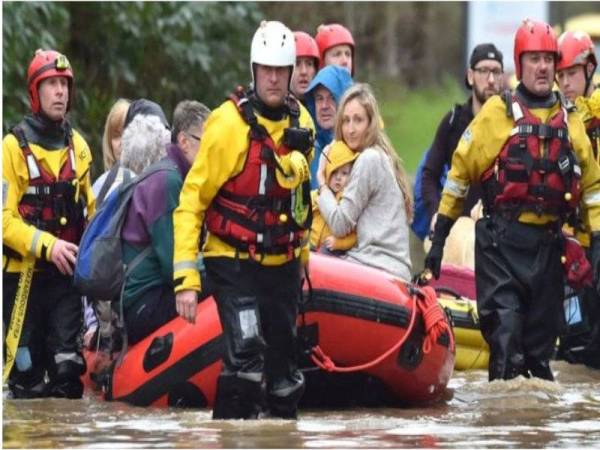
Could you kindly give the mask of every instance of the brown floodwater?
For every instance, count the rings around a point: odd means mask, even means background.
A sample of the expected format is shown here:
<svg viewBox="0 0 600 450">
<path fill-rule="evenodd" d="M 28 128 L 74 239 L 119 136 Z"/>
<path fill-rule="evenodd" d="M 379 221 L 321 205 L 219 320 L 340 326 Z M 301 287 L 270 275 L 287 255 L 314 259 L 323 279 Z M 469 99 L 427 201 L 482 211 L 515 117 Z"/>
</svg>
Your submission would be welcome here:
<svg viewBox="0 0 600 450">
<path fill-rule="evenodd" d="M 552 366 L 558 382 L 522 379 L 489 383 L 485 371 L 455 372 L 450 382 L 448 401 L 428 408 L 394 409 L 305 410 L 300 412 L 298 421 L 267 420 L 251 421 L 212 421 L 210 410 L 155 409 L 135 407 L 116 402 L 104 402 L 92 397 L 76 400 L 47 399 L 39 400 L 3 400 L 3 447 L 8 448 L 314 448 L 543 448 L 600 448 L 600 371 L 556 361 Z"/>
</svg>

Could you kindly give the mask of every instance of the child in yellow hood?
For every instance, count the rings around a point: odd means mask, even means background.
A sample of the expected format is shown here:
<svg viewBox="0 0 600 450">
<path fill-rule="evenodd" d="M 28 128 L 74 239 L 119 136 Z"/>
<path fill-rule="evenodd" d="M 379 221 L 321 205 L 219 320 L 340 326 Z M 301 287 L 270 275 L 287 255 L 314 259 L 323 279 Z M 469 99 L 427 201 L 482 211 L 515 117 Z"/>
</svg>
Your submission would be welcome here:
<svg viewBox="0 0 600 450">
<path fill-rule="evenodd" d="M 338 201 L 341 199 L 343 191 L 348 182 L 353 163 L 358 156 L 358 153 L 354 152 L 342 141 L 334 141 L 331 145 L 328 154 L 328 161 L 326 165 L 325 172 L 326 181 L 328 186 L 335 195 Z M 345 251 L 355 246 L 357 241 L 356 230 L 342 238 L 336 238 L 333 234 L 319 211 L 318 202 L 318 190 L 312 191 L 312 198 L 313 220 L 310 235 L 310 245 L 312 250 L 318 250 L 323 246 L 331 252 Z"/>
</svg>

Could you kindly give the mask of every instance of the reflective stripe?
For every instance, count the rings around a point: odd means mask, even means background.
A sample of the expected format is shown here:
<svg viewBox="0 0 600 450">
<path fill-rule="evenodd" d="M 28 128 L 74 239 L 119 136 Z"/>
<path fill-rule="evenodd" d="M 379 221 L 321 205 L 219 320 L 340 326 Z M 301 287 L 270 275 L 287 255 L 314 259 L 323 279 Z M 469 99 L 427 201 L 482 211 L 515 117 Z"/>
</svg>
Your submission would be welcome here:
<svg viewBox="0 0 600 450">
<path fill-rule="evenodd" d="M 261 382 L 263 377 L 263 376 L 262 372 L 237 372 L 236 376 L 239 378 L 254 382 Z"/>
<path fill-rule="evenodd" d="M 262 243 L 263 241 L 263 233 L 257 233 L 257 243 Z"/>
<path fill-rule="evenodd" d="M 76 167 L 74 151 L 72 147 L 69 147 L 69 154 L 71 165 L 71 167 L 74 173 L 76 173 Z"/>
<path fill-rule="evenodd" d="M 67 361 L 71 361 L 79 365 L 83 365 L 83 359 L 81 356 L 74 352 L 71 352 L 67 353 L 59 353 L 55 354 L 54 358 L 57 365 L 62 363 L 63 362 Z"/>
<path fill-rule="evenodd" d="M 174 272 L 187 269 L 193 269 L 197 270 L 197 266 L 195 261 L 180 261 L 182 262 L 174 263 L 173 268 Z"/>
<path fill-rule="evenodd" d="M 261 164 L 260 172 L 259 191 L 259 195 L 264 195 L 266 192 L 266 185 L 267 171 L 267 167 L 265 163 Z"/>
<path fill-rule="evenodd" d="M 36 256 L 36 252 L 37 244 L 42 233 L 42 231 L 38 229 L 37 228 L 32 239 L 32 241 L 30 249 L 30 253 L 34 256 Z"/>
<path fill-rule="evenodd" d="M 517 134 L 518 134 L 519 130 L 519 126 L 515 127 L 511 130 L 510 135 L 511 137 Z"/>
<path fill-rule="evenodd" d="M 41 174 L 34 156 L 32 155 L 34 154 L 28 154 L 27 157 L 27 161 L 29 173 L 31 179 L 39 178 Z"/>
<path fill-rule="evenodd" d="M 28 194 L 37 195 L 38 193 L 38 191 L 36 187 L 34 186 L 30 186 L 26 189 L 25 193 Z"/>
<path fill-rule="evenodd" d="M 448 178 L 445 183 L 443 191 L 449 193 L 455 197 L 462 198 L 466 197 L 468 193 L 470 185 L 468 184 L 462 184 L 452 179 Z"/>
<path fill-rule="evenodd" d="M 270 394 L 277 397 L 284 397 L 282 398 L 288 397 L 293 393 L 303 387 L 303 382 L 298 382 L 298 383 L 285 387 L 274 390 L 269 391 L 269 395 Z"/>
<path fill-rule="evenodd" d="M 524 116 L 523 112 L 518 102 L 513 102 L 512 109 L 514 121 L 516 122 L 523 118 Z"/>
<path fill-rule="evenodd" d="M 599 204 L 600 204 L 600 191 L 596 192 L 584 195 L 583 202 L 588 206 Z"/>
</svg>

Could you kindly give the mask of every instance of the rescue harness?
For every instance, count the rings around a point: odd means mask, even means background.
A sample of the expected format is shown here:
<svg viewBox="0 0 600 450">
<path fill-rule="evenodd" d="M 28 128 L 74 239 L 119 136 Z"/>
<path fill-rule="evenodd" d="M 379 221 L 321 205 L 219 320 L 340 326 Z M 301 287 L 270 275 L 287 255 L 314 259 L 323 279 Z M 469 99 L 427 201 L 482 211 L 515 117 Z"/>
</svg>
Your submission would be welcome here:
<svg viewBox="0 0 600 450">
<path fill-rule="evenodd" d="M 294 249 L 302 245 L 305 230 L 309 228 L 312 218 L 309 180 L 304 181 L 297 189 L 286 189 L 277 182 L 276 170 L 282 170 L 277 159 L 290 153 L 293 149 L 284 143 L 277 147 L 264 127 L 258 123 L 251 100 L 251 94 L 238 87 L 229 98 L 235 105 L 244 121 L 250 126 L 248 154 L 242 171 L 223 185 L 207 210 L 206 221 L 207 230 L 238 250 L 248 252 L 253 259 L 256 254 L 287 254 L 289 259 L 294 258 Z M 300 112 L 298 102 L 292 96 L 288 96 L 285 104 L 290 120 L 291 129 L 298 129 Z M 302 203 L 307 211 L 302 220 L 297 220 L 298 216 L 295 211 L 302 208 Z"/>
<path fill-rule="evenodd" d="M 23 130 L 19 125 L 11 130 L 17 139 L 24 156 L 27 165 L 29 177 L 28 186 L 18 205 L 18 211 L 23 220 L 41 230 L 49 232 L 60 239 L 75 243 L 78 243 L 82 235 L 85 224 L 84 212 L 85 204 L 83 199 L 79 195 L 80 191 L 79 180 L 77 176 L 72 130 L 68 127 L 68 158 L 60 169 L 58 177 L 55 177 L 41 165 L 31 150 L 27 139 Z M 5 254 L 13 258 L 21 259 L 21 256 L 4 245 Z M 42 255 L 42 259 L 46 259 L 46 255 Z"/>
<path fill-rule="evenodd" d="M 507 91 L 502 95 L 507 107 L 507 116 L 512 117 L 515 125 L 508 139 L 502 148 L 495 162 L 482 176 L 484 206 L 488 212 L 495 212 L 515 218 L 525 211 L 533 212 L 538 215 L 549 214 L 558 216 L 565 220 L 576 211 L 581 195 L 581 169 L 572 148 L 569 138 L 567 123 L 569 109 L 561 97 L 561 109 L 550 118 L 547 124 L 543 124 L 540 119 L 533 115 L 520 99 Z"/>
</svg>

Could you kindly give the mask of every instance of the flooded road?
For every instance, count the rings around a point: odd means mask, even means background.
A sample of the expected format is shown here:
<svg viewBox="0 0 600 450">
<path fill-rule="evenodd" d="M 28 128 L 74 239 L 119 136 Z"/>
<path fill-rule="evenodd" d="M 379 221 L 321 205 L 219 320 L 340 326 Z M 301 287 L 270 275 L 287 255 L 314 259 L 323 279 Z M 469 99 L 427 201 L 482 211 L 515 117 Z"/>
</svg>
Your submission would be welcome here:
<svg viewBox="0 0 600 450">
<path fill-rule="evenodd" d="M 331 448 L 389 448 L 393 447 L 426 448 L 532 448 L 561 447 L 600 448 L 600 371 L 555 361 L 552 366 L 558 382 L 521 379 L 489 383 L 485 371 L 455 372 L 449 386 L 450 391 L 446 402 L 433 407 L 408 409 L 355 409 L 340 411 L 301 411 L 297 422 L 274 420 L 250 421 L 211 421 L 211 411 L 137 408 L 120 403 L 101 402 L 89 397 L 76 401 L 54 399 L 3 401 L 3 447 L 8 448 L 147 448 Z"/>
</svg>

